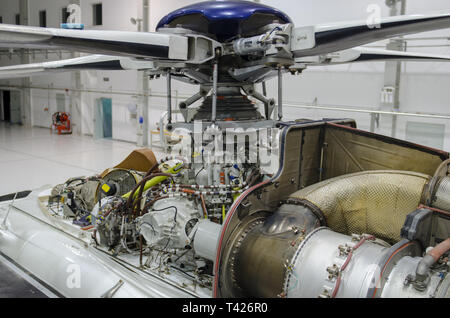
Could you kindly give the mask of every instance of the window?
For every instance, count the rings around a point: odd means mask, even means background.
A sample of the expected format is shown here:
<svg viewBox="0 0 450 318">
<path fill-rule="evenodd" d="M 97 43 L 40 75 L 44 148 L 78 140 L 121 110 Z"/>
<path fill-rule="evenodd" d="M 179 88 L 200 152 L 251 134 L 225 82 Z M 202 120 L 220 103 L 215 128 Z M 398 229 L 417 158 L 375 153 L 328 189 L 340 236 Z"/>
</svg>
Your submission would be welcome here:
<svg viewBox="0 0 450 318">
<path fill-rule="evenodd" d="M 20 25 L 21 24 L 20 19 L 20 14 L 16 14 L 15 17 L 15 23 L 16 25 Z"/>
<path fill-rule="evenodd" d="M 0 16 L 0 23 L 3 23 L 3 18 L 4 17 Z"/>
<path fill-rule="evenodd" d="M 70 16 L 70 12 L 66 11 L 69 9 L 66 7 L 65 6 L 62 10 L 62 23 L 66 23 L 70 22 L 68 20 Z"/>
<path fill-rule="evenodd" d="M 93 7 L 93 25 L 102 25 L 102 5 L 101 3 L 99 4 L 94 4 Z"/>
<path fill-rule="evenodd" d="M 44 10 L 40 11 L 39 12 L 39 26 L 42 27 L 47 27 L 46 15 L 46 11 Z"/>
</svg>

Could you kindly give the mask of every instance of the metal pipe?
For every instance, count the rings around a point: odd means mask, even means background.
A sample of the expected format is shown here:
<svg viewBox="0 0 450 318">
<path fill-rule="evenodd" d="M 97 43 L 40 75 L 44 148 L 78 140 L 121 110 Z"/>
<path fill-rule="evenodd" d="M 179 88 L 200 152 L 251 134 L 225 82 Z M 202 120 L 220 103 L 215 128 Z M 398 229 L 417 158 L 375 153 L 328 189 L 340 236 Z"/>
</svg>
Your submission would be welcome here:
<svg viewBox="0 0 450 318">
<path fill-rule="evenodd" d="M 290 104 L 283 104 L 284 107 L 308 109 L 324 110 L 349 112 L 370 114 L 393 115 L 404 116 L 409 117 L 428 118 L 450 120 L 450 116 L 435 114 L 415 113 L 382 111 L 366 109 L 348 108 L 350 106 L 340 105 L 319 105 L 307 103 L 294 103 Z M 113 95 L 138 96 L 143 96 L 143 94 L 135 91 L 110 91 L 90 89 L 70 89 L 69 91 L 75 92 L 104 94 L 105 93 Z M 0 90 L 18 90 L 23 88 L 27 88 L 39 90 L 44 90 L 67 91 L 67 89 L 55 87 L 51 88 L 46 87 L 34 86 L 4 85 L 0 86 Z M 166 98 L 168 94 L 162 93 L 155 93 L 149 92 L 149 97 L 162 98 Z M 189 95 L 179 95 L 179 97 L 187 98 L 192 97 Z"/>
<path fill-rule="evenodd" d="M 393 115 L 401 116 L 418 117 L 426 118 L 443 119 L 449 120 L 450 116 L 441 115 L 433 114 L 418 114 L 414 113 L 396 112 L 373 110 L 357 109 L 336 107 L 332 106 L 322 106 L 309 104 L 305 103 L 306 104 L 286 104 L 283 106 L 294 108 L 314 109 L 321 110 L 342 111 L 346 112 L 365 113 L 370 114 Z"/>
<path fill-rule="evenodd" d="M 267 87 L 266 82 L 262 82 L 262 86 L 263 94 L 266 98 L 267 96 Z"/>
<path fill-rule="evenodd" d="M 268 99 L 263 95 L 255 91 L 253 91 L 252 94 L 248 94 L 251 96 L 252 96 L 266 105 L 273 104 L 275 103 L 274 100 L 270 99 Z"/>
<path fill-rule="evenodd" d="M 142 128 L 143 132 L 142 139 L 142 146 L 146 147 L 149 143 L 148 137 L 149 129 L 149 99 L 148 97 L 150 88 L 149 85 L 149 81 L 147 72 L 144 71 L 142 75 L 142 102 L 143 100 L 142 107 L 143 126 Z"/>
<path fill-rule="evenodd" d="M 180 109 L 185 109 L 199 100 L 204 96 L 204 92 L 202 91 L 199 92 L 183 102 L 182 101 L 179 105 Z"/>
<path fill-rule="evenodd" d="M 436 263 L 439 260 L 443 255 L 449 251 L 450 251 L 450 238 L 448 238 L 448 239 L 436 246 L 433 250 L 428 253 L 431 257 L 432 256 Z"/>
<path fill-rule="evenodd" d="M 136 96 L 145 96 L 141 92 L 133 91 L 124 91 L 100 90 L 92 89 L 69 89 L 69 91 L 78 92 L 90 93 L 109 94 L 117 95 Z M 40 90 L 45 90 L 68 91 L 68 89 L 66 88 L 51 87 L 31 86 L 9 85 L 0 86 L 0 90 L 19 90 L 25 88 Z M 156 97 L 165 98 L 167 97 L 167 93 L 150 94 L 150 90 L 147 96 L 152 97 Z M 183 95 L 183 97 L 189 97 L 189 95 Z"/>
<path fill-rule="evenodd" d="M 167 103 L 168 121 L 170 125 L 172 122 L 172 95 L 171 79 L 171 75 L 170 70 L 167 74 Z M 163 129 L 163 127 L 160 127 L 160 129 Z"/>
<path fill-rule="evenodd" d="M 418 265 L 416 272 L 416 280 L 419 282 L 424 282 L 428 276 L 429 271 L 431 266 L 437 262 L 444 254 L 450 250 L 450 238 L 449 238 L 438 245 L 432 250 L 422 259 Z"/>
<path fill-rule="evenodd" d="M 143 134 L 142 143 L 144 147 L 148 146 L 149 142 L 149 101 L 148 97 L 150 88 L 149 85 L 149 80 L 147 72 L 144 71 L 142 75 L 142 85 L 143 105 L 142 103 L 143 110 L 142 114 L 143 118 Z M 149 32 L 150 27 L 149 8 L 149 0 L 143 0 L 142 27 L 142 32 Z"/>
<path fill-rule="evenodd" d="M 408 48 L 435 48 L 446 47 L 450 47 L 450 45 L 408 45 Z M 367 48 L 380 48 L 387 49 L 385 48 L 387 47 L 379 45 L 381 46 L 367 46 Z"/>
<path fill-rule="evenodd" d="M 326 145 L 325 142 L 322 146 L 321 151 L 320 165 L 319 172 L 319 182 L 321 182 L 323 181 L 323 177 L 324 167 L 323 169 L 324 164 L 324 160 L 325 150 Z"/>
<path fill-rule="evenodd" d="M 259 93 L 255 90 L 254 89 L 248 90 L 244 89 L 247 94 L 255 98 L 261 102 L 263 103 L 266 117 L 267 120 L 269 120 L 272 112 L 271 111 L 275 105 L 275 100 L 266 98 L 266 92 L 263 94 Z"/>
<path fill-rule="evenodd" d="M 31 97 L 31 90 L 26 88 L 22 89 L 22 103 L 20 107 L 21 113 L 21 120 L 24 125 L 28 127 L 33 127 L 33 117 L 32 104 L 33 100 Z M 29 0 L 20 0 L 19 3 L 20 21 L 21 25 L 25 25 L 26 26 L 30 24 L 30 7 Z M 21 64 L 27 64 L 31 63 L 31 55 L 25 54 L 28 50 L 24 49 L 20 50 L 21 54 Z M 23 86 L 29 86 L 31 83 L 31 78 L 27 77 L 21 79 Z"/>
<path fill-rule="evenodd" d="M 218 62 L 216 61 L 213 66 L 213 87 L 212 106 L 212 122 L 215 123 L 217 118 L 217 96 L 218 76 Z"/>
<path fill-rule="evenodd" d="M 394 100 L 393 105 L 394 112 L 400 110 L 400 92 L 401 76 L 402 62 L 398 61 L 394 62 L 388 61 L 385 66 L 385 86 L 392 86 L 395 88 L 394 95 Z M 390 9 L 390 16 L 405 15 L 406 11 L 406 0 L 387 0 L 386 4 Z M 392 41 L 388 43 L 386 49 L 390 50 L 405 51 L 405 45 L 399 46 L 396 42 L 404 43 L 401 36 L 399 41 Z M 392 118 L 391 136 L 395 138 L 397 134 L 397 127 L 398 117 L 395 113 Z"/>
<path fill-rule="evenodd" d="M 266 103 L 264 103 L 264 108 L 267 121 L 268 120 L 270 119 L 271 114 L 269 109 L 269 105 Z M 262 86 L 263 96 L 266 97 L 267 97 L 267 87 L 266 82 L 262 82 Z"/>
<path fill-rule="evenodd" d="M 149 26 L 150 19 L 149 16 L 150 16 L 149 11 L 150 7 L 149 0 L 143 0 L 143 15 L 142 24 L 143 32 L 149 32 L 150 27 Z"/>
<path fill-rule="evenodd" d="M 117 292 L 124 284 L 125 283 L 121 280 L 109 290 L 102 295 L 101 298 L 112 298 Z"/>
<path fill-rule="evenodd" d="M 282 73 L 282 69 L 280 66 L 278 69 L 278 119 L 281 121 L 283 118 L 283 90 Z"/>
</svg>

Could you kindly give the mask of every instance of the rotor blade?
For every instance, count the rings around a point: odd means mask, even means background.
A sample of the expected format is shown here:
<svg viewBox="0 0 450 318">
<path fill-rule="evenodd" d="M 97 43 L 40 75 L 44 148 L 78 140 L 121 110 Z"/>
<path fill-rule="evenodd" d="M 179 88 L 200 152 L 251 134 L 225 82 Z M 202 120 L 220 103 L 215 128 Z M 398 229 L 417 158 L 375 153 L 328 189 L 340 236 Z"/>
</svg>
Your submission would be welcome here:
<svg viewBox="0 0 450 318">
<path fill-rule="evenodd" d="M 148 61 L 139 61 L 125 57 L 98 55 L 91 55 L 82 57 L 64 60 L 48 62 L 17 65 L 4 67 L 0 67 L 0 79 L 20 78 L 38 75 L 43 75 L 51 73 L 69 71 L 92 70 L 138 70 L 153 69 L 153 63 Z"/>
<path fill-rule="evenodd" d="M 0 47 L 15 48 L 46 49 L 56 48 L 89 53 L 157 59 L 188 60 L 188 39 L 183 36 L 167 34 L 139 32 L 111 31 L 83 30 L 76 30 L 45 28 L 0 24 Z"/>
<path fill-rule="evenodd" d="M 437 62 L 450 62 L 450 56 L 444 55 L 439 55 L 424 53 L 418 53 L 398 51 L 357 47 L 359 48 L 350 49 L 321 56 L 307 57 L 295 59 L 296 63 L 303 64 L 310 66 L 321 66 L 352 63 L 363 62 L 401 61 Z"/>
<path fill-rule="evenodd" d="M 367 21 L 338 23 L 299 28 L 294 29 L 293 36 L 292 50 L 295 58 L 301 57 L 327 54 L 340 51 L 389 38 L 410 34 L 441 29 L 450 28 L 450 13 L 442 13 L 440 14 L 416 15 L 391 17 L 381 19 L 379 25 L 370 25 Z"/>
</svg>

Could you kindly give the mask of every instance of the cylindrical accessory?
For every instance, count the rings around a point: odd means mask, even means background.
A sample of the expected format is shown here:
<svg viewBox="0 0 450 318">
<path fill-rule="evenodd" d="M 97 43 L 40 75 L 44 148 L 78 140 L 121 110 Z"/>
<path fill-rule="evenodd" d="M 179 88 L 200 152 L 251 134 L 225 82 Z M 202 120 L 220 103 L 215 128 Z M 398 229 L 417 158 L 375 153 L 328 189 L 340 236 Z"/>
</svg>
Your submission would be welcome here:
<svg viewBox="0 0 450 318">
<path fill-rule="evenodd" d="M 446 211 L 450 211 L 450 177 L 443 177 L 439 183 L 433 199 L 432 206 L 439 209 Z"/>
<path fill-rule="evenodd" d="M 221 227 L 220 225 L 207 220 L 201 220 L 198 225 L 194 238 L 194 248 L 196 255 L 202 257 L 206 259 L 214 262 L 216 259 L 217 249 L 217 245 L 220 237 L 221 231 Z"/>
<path fill-rule="evenodd" d="M 101 183 L 99 183 L 95 193 L 96 202 L 105 196 L 122 196 L 131 191 L 136 187 L 137 183 L 142 180 L 142 176 L 135 173 L 129 170 L 121 169 L 112 169 L 103 176 Z M 113 188 L 115 188 L 115 192 L 112 193 Z M 112 189 L 107 189 L 110 187 Z"/>
<path fill-rule="evenodd" d="M 388 252 L 388 248 L 373 243 L 368 240 L 363 240 L 362 237 L 355 240 L 351 237 L 334 232 L 327 228 L 319 228 L 309 235 L 298 248 L 294 256 L 288 264 L 289 270 L 285 279 L 284 296 L 291 298 L 315 298 L 319 297 L 326 298 L 332 297 L 345 298 L 366 298 L 369 290 L 374 287 L 382 271 L 378 265 L 380 259 Z"/>
<path fill-rule="evenodd" d="M 268 49 L 270 45 L 266 43 L 262 42 L 266 36 L 267 35 L 260 35 L 254 37 L 248 38 L 244 38 L 236 40 L 233 45 L 234 50 L 237 55 L 244 55 L 266 51 Z"/>
<path fill-rule="evenodd" d="M 282 69 L 280 66 L 278 69 L 278 119 L 281 121 L 283 118 L 283 78 Z"/>
<path fill-rule="evenodd" d="M 172 122 L 172 92 L 171 79 L 171 75 L 170 70 L 167 74 L 167 103 L 168 121 L 170 125 Z M 163 129 L 163 127 L 160 127 L 160 129 Z"/>
<path fill-rule="evenodd" d="M 156 202 L 148 213 L 137 219 L 137 228 L 139 232 L 145 239 L 149 246 L 157 246 L 172 249 L 182 249 L 191 244 L 189 236 L 198 219 L 201 219 L 201 215 L 198 210 L 197 206 L 190 200 L 183 198 L 166 198 Z"/>
<path fill-rule="evenodd" d="M 218 76 L 218 64 L 216 61 L 213 66 L 213 78 L 212 105 L 212 122 L 215 123 L 217 118 L 217 96 Z"/>
</svg>

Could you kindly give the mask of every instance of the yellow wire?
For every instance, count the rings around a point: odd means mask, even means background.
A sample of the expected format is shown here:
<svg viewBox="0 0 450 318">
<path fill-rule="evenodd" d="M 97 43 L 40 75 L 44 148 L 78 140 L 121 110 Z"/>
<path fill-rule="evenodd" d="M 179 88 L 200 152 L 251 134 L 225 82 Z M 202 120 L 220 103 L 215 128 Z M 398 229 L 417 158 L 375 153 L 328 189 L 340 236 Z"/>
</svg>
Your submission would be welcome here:
<svg viewBox="0 0 450 318">
<path fill-rule="evenodd" d="M 225 222 L 226 214 L 225 204 L 224 206 L 223 204 L 222 209 L 223 222 Z"/>
</svg>

